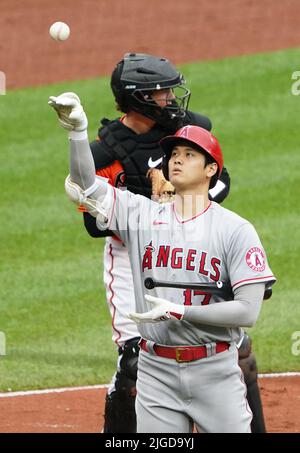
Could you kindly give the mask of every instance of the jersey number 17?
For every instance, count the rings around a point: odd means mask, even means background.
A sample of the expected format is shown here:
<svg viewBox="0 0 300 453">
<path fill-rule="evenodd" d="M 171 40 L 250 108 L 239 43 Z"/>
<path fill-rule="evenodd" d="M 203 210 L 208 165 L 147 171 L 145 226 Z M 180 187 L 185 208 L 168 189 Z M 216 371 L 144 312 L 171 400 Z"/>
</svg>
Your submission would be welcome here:
<svg viewBox="0 0 300 453">
<path fill-rule="evenodd" d="M 183 291 L 184 299 L 184 305 L 192 305 L 192 296 L 196 296 L 200 295 L 204 296 L 203 300 L 201 301 L 201 305 L 208 305 L 209 303 L 211 298 L 211 294 L 205 292 L 200 290 L 195 290 L 187 289 Z"/>
</svg>

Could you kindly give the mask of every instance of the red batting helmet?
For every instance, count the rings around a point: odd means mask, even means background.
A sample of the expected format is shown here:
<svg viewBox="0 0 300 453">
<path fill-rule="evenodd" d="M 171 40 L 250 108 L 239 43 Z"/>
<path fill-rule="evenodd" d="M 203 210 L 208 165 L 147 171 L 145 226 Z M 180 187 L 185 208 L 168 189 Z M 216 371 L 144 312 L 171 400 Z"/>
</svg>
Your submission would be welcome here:
<svg viewBox="0 0 300 453">
<path fill-rule="evenodd" d="M 159 142 L 165 154 L 162 170 L 166 179 L 169 180 L 168 167 L 168 163 L 174 146 L 179 145 L 182 143 L 189 143 L 193 148 L 210 156 L 218 165 L 218 171 L 215 176 L 211 178 L 210 188 L 214 187 L 222 171 L 223 165 L 223 157 L 221 148 L 216 137 L 205 129 L 197 126 L 189 125 L 183 127 L 176 132 L 175 135 L 165 137 Z"/>
</svg>

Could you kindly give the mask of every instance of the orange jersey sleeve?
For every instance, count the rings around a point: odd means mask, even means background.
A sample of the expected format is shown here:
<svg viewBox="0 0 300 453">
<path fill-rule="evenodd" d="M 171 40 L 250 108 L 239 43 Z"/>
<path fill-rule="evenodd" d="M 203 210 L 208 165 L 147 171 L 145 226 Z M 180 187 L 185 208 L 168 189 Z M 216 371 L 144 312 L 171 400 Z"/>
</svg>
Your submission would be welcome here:
<svg viewBox="0 0 300 453">
<path fill-rule="evenodd" d="M 97 170 L 96 173 L 99 177 L 100 176 L 107 178 L 109 183 L 113 186 L 118 187 L 124 183 L 124 179 L 125 175 L 124 170 L 122 166 L 119 161 L 115 161 L 113 164 L 105 168 Z"/>
</svg>

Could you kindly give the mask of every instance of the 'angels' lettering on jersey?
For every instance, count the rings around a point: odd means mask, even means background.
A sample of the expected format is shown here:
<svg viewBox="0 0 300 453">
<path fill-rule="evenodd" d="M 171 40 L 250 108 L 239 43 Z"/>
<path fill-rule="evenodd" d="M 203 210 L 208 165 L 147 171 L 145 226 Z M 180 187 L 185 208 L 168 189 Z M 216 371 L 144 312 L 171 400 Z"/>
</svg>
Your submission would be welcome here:
<svg viewBox="0 0 300 453">
<path fill-rule="evenodd" d="M 187 271 L 196 272 L 207 277 L 213 281 L 219 281 L 221 272 L 221 259 L 216 257 L 208 257 L 207 252 L 194 249 L 184 249 L 180 247 L 173 247 L 170 245 L 161 245 L 156 249 L 151 242 L 145 246 L 142 261 L 142 271 L 149 270 L 156 268 L 162 268 L 183 269 Z"/>
<path fill-rule="evenodd" d="M 261 282 L 271 284 L 276 280 L 268 265 L 267 258 L 260 240 L 253 226 L 245 219 L 213 202 L 190 221 L 180 218 L 173 208 L 173 203 L 160 204 L 153 202 L 147 198 L 125 191 L 109 188 L 111 192 L 111 204 L 110 223 L 128 247 L 129 256 L 132 269 L 137 312 L 147 312 L 151 308 L 144 294 L 151 295 L 165 299 L 177 304 L 195 305 L 227 303 L 221 295 L 207 296 L 188 288 L 188 283 L 210 282 L 219 281 L 232 284 L 233 291 L 246 284 Z M 170 320 L 166 322 L 140 324 L 138 328 L 141 336 L 157 343 L 167 345 L 199 344 L 214 341 L 239 341 L 241 334 L 239 327 L 214 326 L 181 321 Z M 148 276 L 158 281 L 180 282 L 187 283 L 187 289 L 168 286 L 164 287 L 157 286 L 152 289 L 145 287 L 145 280 Z"/>
</svg>

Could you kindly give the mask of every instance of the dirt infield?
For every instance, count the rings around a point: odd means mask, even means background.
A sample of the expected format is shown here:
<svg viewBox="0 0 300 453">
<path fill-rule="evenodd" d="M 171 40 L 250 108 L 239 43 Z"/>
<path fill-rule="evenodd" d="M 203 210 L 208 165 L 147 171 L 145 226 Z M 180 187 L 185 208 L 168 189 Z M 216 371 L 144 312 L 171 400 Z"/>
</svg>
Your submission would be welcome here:
<svg viewBox="0 0 300 453">
<path fill-rule="evenodd" d="M 101 432 L 103 425 L 103 412 L 106 389 L 90 389 L 88 390 L 68 391 L 60 393 L 54 393 L 0 398 L 0 433 L 94 433 Z M 263 402 L 267 428 L 269 433 L 293 433 L 300 432 L 299 406 L 300 402 L 300 376 L 290 377 L 262 378 L 259 380 Z"/>
<path fill-rule="evenodd" d="M 296 0 L 225 0 L 215 0 L 211 2 L 204 0 L 186 0 L 182 2 L 171 0 L 84 0 L 50 0 L 0 0 L 0 71 L 6 72 L 7 88 L 25 87 L 51 83 L 66 80 L 84 79 L 110 73 L 116 62 L 128 51 L 139 51 L 168 56 L 175 64 L 208 59 L 217 59 L 227 56 L 281 49 L 300 45 L 300 2 Z M 49 26 L 56 21 L 65 21 L 71 26 L 71 36 L 66 42 L 55 42 L 48 35 Z"/>
</svg>

